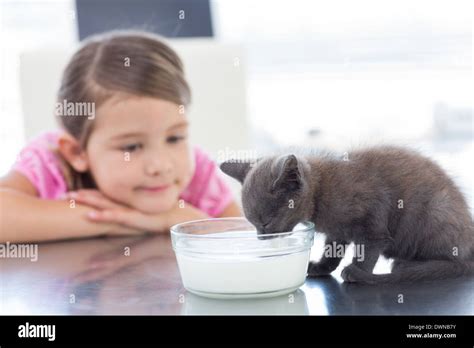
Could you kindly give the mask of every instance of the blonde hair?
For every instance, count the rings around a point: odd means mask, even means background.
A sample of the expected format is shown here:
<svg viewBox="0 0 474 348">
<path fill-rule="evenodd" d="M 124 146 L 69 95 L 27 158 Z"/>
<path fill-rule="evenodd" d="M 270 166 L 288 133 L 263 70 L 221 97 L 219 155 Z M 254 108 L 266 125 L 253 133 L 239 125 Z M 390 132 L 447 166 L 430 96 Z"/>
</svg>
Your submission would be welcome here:
<svg viewBox="0 0 474 348">
<path fill-rule="evenodd" d="M 58 104 L 64 101 L 75 103 L 94 103 L 96 111 L 106 101 L 116 94 L 121 92 L 132 95 L 153 97 L 169 101 L 179 105 L 188 106 L 191 102 L 191 91 L 185 78 L 182 61 L 172 48 L 166 44 L 160 36 L 151 33 L 136 31 L 114 31 L 94 36 L 87 39 L 75 53 L 64 70 L 57 98 Z M 61 126 L 78 141 L 84 150 L 92 130 L 95 118 L 81 117 L 75 115 L 57 116 Z M 95 188 L 96 186 L 90 173 L 77 173 L 63 158 L 62 163 L 69 191 L 86 187 Z"/>
</svg>

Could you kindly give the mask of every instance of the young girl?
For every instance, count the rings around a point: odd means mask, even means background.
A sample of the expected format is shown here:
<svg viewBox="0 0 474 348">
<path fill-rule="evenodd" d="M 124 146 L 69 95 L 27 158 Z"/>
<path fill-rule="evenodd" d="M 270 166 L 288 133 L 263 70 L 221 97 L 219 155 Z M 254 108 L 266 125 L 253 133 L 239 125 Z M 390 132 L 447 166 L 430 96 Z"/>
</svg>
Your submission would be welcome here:
<svg viewBox="0 0 474 348">
<path fill-rule="evenodd" d="M 65 69 L 59 91 L 56 111 L 62 130 L 42 134 L 25 147 L 9 174 L 0 180 L 0 192 L 2 219 L 0 242 L 17 242 L 51 240 L 55 239 L 154 232 L 167 232 L 172 225 L 180 222 L 211 217 L 240 216 L 240 211 L 216 166 L 202 150 L 188 141 L 188 122 L 185 112 L 192 96 L 184 75 L 182 62 L 175 52 L 155 35 L 138 32 L 114 32 L 90 38 L 74 55 Z"/>
</svg>

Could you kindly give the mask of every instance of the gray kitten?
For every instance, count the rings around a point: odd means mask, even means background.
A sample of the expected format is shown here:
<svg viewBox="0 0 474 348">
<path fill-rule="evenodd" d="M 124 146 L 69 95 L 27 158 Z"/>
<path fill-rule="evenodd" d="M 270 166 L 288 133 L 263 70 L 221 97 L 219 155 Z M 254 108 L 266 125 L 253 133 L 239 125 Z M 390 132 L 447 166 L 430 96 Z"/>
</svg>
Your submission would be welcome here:
<svg viewBox="0 0 474 348">
<path fill-rule="evenodd" d="M 346 282 L 381 283 L 445 278 L 474 274 L 474 231 L 472 218 L 465 200 L 460 191 L 453 182 L 437 164 L 415 152 L 404 148 L 381 146 L 350 152 L 345 160 L 329 154 L 281 155 L 263 158 L 251 163 L 243 163 L 233 160 L 220 164 L 221 170 L 242 183 L 242 203 L 245 216 L 256 228 L 259 236 L 292 230 L 297 223 L 306 220 L 312 221 L 318 231 L 326 235 L 326 251 L 337 245 L 352 243 L 364 246 L 364 257 L 354 257 L 352 263 L 343 269 L 342 277 Z M 324 255 L 318 263 L 311 262 L 307 271 L 310 277 L 328 275 L 338 267 L 343 254 Z M 372 274 L 373 269 L 380 255 L 394 259 L 392 274 Z"/>
</svg>

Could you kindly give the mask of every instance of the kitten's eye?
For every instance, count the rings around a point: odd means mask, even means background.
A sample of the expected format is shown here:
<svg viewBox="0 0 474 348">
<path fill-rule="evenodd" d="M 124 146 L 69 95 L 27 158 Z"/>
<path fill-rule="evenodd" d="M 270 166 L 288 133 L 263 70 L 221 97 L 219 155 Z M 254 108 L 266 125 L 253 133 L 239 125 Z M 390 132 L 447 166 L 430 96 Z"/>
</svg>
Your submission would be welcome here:
<svg viewBox="0 0 474 348">
<path fill-rule="evenodd" d="M 129 144 L 124 146 L 120 148 L 121 151 L 126 152 L 133 152 L 138 150 L 144 147 L 143 146 L 143 145 L 139 143 L 135 143 L 133 144 Z"/>
<path fill-rule="evenodd" d="M 167 138 L 167 142 L 172 144 L 177 143 L 185 139 L 185 137 L 183 136 L 171 136 Z"/>
</svg>

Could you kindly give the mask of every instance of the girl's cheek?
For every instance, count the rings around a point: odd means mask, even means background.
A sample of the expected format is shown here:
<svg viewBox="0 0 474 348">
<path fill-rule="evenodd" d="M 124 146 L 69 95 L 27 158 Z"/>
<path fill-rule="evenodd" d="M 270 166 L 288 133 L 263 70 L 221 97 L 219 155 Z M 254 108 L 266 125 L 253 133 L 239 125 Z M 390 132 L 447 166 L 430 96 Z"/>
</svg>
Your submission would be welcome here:
<svg viewBox="0 0 474 348">
<path fill-rule="evenodd" d="M 180 170 L 182 179 L 184 186 L 187 186 L 192 179 L 194 175 L 195 171 L 195 167 L 194 154 L 193 152 L 190 153 L 188 152 L 184 153 L 183 153 L 181 158 L 183 159 L 180 164 Z"/>
<path fill-rule="evenodd" d="M 128 153 L 111 153 L 104 155 L 101 161 L 96 164 L 96 171 L 98 176 L 100 176 L 99 181 L 103 182 L 104 185 L 111 186 L 117 186 L 122 185 L 127 182 L 130 183 L 130 177 L 134 176 L 134 169 L 137 164 L 137 160 L 132 158 L 132 154 Z"/>
<path fill-rule="evenodd" d="M 190 176 L 194 175 L 195 167 L 195 159 L 194 150 L 190 144 L 186 144 L 186 146 L 183 154 L 183 158 L 187 159 L 185 160 L 187 171 L 192 175 Z"/>
</svg>

